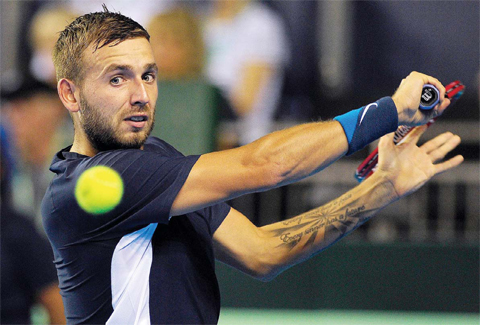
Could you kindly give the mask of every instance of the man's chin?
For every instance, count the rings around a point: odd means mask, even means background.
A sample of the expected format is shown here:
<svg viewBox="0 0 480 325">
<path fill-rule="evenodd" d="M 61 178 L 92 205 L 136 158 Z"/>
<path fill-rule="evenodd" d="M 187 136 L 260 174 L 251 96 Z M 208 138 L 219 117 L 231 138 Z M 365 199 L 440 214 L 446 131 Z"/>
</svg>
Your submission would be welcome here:
<svg viewBox="0 0 480 325">
<path fill-rule="evenodd" d="M 100 126 L 96 128 L 91 127 L 84 129 L 86 134 L 92 145 L 96 150 L 101 151 L 121 149 L 141 149 L 149 136 L 152 128 L 131 128 L 127 130 L 118 130 L 114 132 L 107 128 L 99 130 Z"/>
<path fill-rule="evenodd" d="M 127 138 L 126 137 L 125 142 L 130 143 L 131 145 L 139 148 L 142 147 L 148 138 L 151 132 L 146 130 L 146 129 L 141 130 L 141 131 L 129 134 Z"/>
<path fill-rule="evenodd" d="M 121 147 L 124 149 L 138 149 L 142 148 L 148 137 L 148 135 L 144 134 L 136 134 L 136 136 L 128 138 L 123 141 L 121 141 Z"/>
<path fill-rule="evenodd" d="M 99 151 L 115 150 L 122 149 L 141 149 L 146 141 L 149 135 L 142 134 L 144 135 L 136 134 L 135 135 L 127 138 L 121 139 L 111 139 L 113 138 L 108 139 L 102 138 L 104 139 L 98 139 L 98 138 L 91 142 L 93 146 Z"/>
</svg>

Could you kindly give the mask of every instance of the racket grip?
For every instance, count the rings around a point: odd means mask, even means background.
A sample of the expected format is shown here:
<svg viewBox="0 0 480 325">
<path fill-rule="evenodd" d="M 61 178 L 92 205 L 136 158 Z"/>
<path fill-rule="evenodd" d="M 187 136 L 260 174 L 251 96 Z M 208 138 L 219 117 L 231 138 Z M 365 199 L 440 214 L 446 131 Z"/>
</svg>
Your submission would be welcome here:
<svg viewBox="0 0 480 325">
<path fill-rule="evenodd" d="M 434 86 L 430 84 L 425 84 L 423 87 L 419 108 L 424 111 L 428 111 L 432 109 L 437 105 L 440 100 L 440 94 L 437 88 Z"/>
</svg>

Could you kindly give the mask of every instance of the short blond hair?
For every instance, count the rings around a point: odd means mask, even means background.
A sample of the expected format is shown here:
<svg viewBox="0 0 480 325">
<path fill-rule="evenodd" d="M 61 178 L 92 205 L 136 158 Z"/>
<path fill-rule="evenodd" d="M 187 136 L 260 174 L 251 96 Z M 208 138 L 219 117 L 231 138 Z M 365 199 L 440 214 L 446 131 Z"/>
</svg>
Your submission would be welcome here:
<svg viewBox="0 0 480 325">
<path fill-rule="evenodd" d="M 77 18 L 61 32 L 53 51 L 53 60 L 56 71 L 57 80 L 66 78 L 78 83 L 82 82 L 84 77 L 83 62 L 83 52 L 92 44 L 94 51 L 107 45 L 114 46 L 127 39 L 143 37 L 149 40 L 150 36 L 146 30 L 139 24 L 133 20 L 118 13 L 111 12 L 104 6 L 104 11 L 84 15 Z"/>
</svg>

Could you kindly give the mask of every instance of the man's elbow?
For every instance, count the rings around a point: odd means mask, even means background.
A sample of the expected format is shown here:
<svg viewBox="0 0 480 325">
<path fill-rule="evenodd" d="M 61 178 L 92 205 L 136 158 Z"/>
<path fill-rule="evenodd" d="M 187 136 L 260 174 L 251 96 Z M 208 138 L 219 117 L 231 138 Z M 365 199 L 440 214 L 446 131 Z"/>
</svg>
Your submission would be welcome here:
<svg viewBox="0 0 480 325">
<path fill-rule="evenodd" d="M 281 273 L 286 269 L 272 268 L 265 268 L 256 271 L 251 274 L 249 274 L 257 280 L 264 282 L 269 282 L 273 280 Z"/>
<path fill-rule="evenodd" d="M 291 170 L 286 162 L 281 159 L 271 156 L 273 157 L 265 157 L 262 159 L 258 159 L 255 161 L 251 161 L 249 168 L 252 172 L 252 178 L 257 184 L 261 189 L 266 190 L 279 187 L 284 184 L 288 180 L 291 173 Z"/>
<path fill-rule="evenodd" d="M 262 173 L 263 177 L 263 181 L 264 181 L 268 188 L 276 188 L 280 186 L 285 183 L 288 179 L 289 173 L 287 169 L 283 164 L 273 161 L 265 167 Z"/>
<path fill-rule="evenodd" d="M 247 273 L 254 278 L 263 282 L 269 282 L 276 278 L 280 274 L 289 267 L 285 262 L 278 259 L 278 256 L 272 256 L 269 251 L 266 255 L 259 254 L 254 258 L 250 260 L 255 262 L 249 265 Z"/>
<path fill-rule="evenodd" d="M 275 187 L 283 181 L 285 175 L 288 174 L 288 159 L 285 159 L 285 155 L 275 146 L 276 142 L 272 140 L 271 134 L 242 147 L 238 148 L 240 155 L 240 159 L 241 163 L 252 176 L 255 176 L 256 180 L 264 186 L 262 187 Z"/>
</svg>

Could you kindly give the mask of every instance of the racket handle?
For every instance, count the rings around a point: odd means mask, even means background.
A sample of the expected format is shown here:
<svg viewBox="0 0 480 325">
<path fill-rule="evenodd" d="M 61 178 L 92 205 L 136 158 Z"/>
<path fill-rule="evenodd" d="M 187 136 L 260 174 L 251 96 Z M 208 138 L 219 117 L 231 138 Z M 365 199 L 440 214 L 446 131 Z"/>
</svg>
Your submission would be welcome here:
<svg viewBox="0 0 480 325">
<path fill-rule="evenodd" d="M 419 105 L 420 110 L 427 111 L 432 109 L 437 105 L 440 100 L 440 94 L 437 88 L 434 86 L 430 84 L 425 84 L 423 87 L 422 93 L 420 101 L 420 107 Z"/>
</svg>

